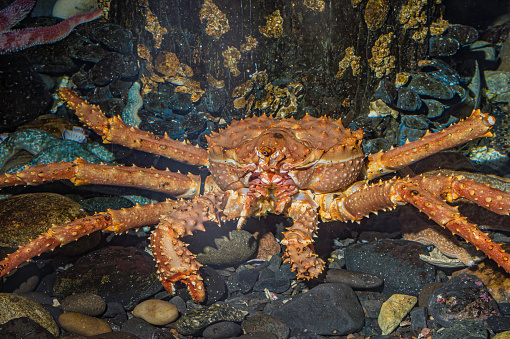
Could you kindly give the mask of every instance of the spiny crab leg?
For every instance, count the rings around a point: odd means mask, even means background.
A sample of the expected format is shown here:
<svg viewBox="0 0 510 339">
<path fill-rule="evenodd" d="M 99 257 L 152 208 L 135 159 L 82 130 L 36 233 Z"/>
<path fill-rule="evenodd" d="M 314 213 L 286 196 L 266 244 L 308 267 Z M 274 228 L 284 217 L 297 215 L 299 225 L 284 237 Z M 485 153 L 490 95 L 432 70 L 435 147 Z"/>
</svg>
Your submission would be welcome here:
<svg viewBox="0 0 510 339">
<path fill-rule="evenodd" d="M 59 92 L 60 97 L 67 102 L 69 108 L 73 109 L 82 122 L 92 129 L 98 134 L 103 137 L 104 142 L 122 145 L 130 148 L 139 150 L 173 159 L 183 163 L 198 166 L 204 166 L 208 164 L 208 153 L 204 149 L 169 138 L 167 134 L 162 137 L 141 130 L 130 126 L 125 123 L 118 117 L 108 118 L 102 113 L 98 106 L 89 104 L 68 88 L 62 88 Z"/>
<path fill-rule="evenodd" d="M 316 235 L 318 221 L 317 206 L 305 200 L 293 201 L 289 209 L 288 216 L 292 218 L 294 222 L 292 226 L 288 227 L 286 232 L 284 232 L 284 239 L 280 242 L 287 247 L 284 256 L 286 257 L 285 262 L 290 262 L 292 265 L 292 271 L 297 271 L 297 278 L 308 279 L 317 277 L 322 271 L 324 267 L 324 261 L 318 257 L 314 250 L 313 243 L 313 239 Z"/>
<path fill-rule="evenodd" d="M 127 167 L 88 163 L 82 159 L 78 159 L 72 162 L 40 165 L 29 167 L 15 173 L 5 173 L 0 176 L 0 187 L 4 187 L 18 185 L 38 185 L 64 179 L 68 179 L 77 185 L 91 184 L 106 185 L 111 185 L 141 188 L 165 193 L 177 197 L 184 198 L 194 197 L 200 193 L 200 176 L 191 174 L 185 175 L 168 171 L 157 170 L 152 168 Z"/>
<path fill-rule="evenodd" d="M 182 236 L 190 235 L 196 230 L 205 231 L 204 222 L 211 221 L 219 223 L 220 218 L 217 214 L 218 208 L 221 203 L 221 196 L 217 196 L 213 194 L 206 194 L 206 195 L 189 200 L 183 205 L 178 207 L 163 218 L 161 220 L 156 229 L 151 235 L 151 246 L 154 257 L 158 267 L 158 274 L 163 285 L 168 291 L 172 291 L 174 282 L 180 281 L 186 284 L 193 299 L 198 302 L 205 301 L 205 291 L 201 276 L 198 271 L 201 265 L 196 261 L 195 256 L 187 249 L 187 245 L 180 240 Z"/>
<path fill-rule="evenodd" d="M 440 225 L 448 229 L 454 234 L 458 234 L 468 242 L 476 246 L 476 248 L 481 250 L 486 254 L 500 266 L 508 272 L 510 272 L 510 255 L 476 226 L 468 221 L 459 213 L 458 209 L 435 197 L 433 194 L 422 188 L 417 184 L 411 183 L 401 182 L 397 184 L 396 188 L 403 200 L 410 203 L 426 214 Z"/>
<path fill-rule="evenodd" d="M 458 234 L 463 238 L 480 249 L 507 271 L 510 272 L 510 256 L 496 243 L 459 213 L 457 208 L 442 200 L 443 195 L 450 201 L 463 197 L 468 199 L 483 207 L 501 214 L 510 214 L 510 206 L 508 202 L 510 194 L 505 192 L 494 189 L 487 185 L 464 179 L 462 176 L 447 176 L 437 175 L 430 177 L 425 175 L 412 178 L 394 179 L 373 184 L 357 183 L 350 187 L 345 195 L 337 196 L 333 194 L 318 195 L 316 199 L 321 207 L 321 219 L 326 220 L 357 221 L 380 210 L 392 209 L 399 205 L 410 203 L 426 214 L 431 219 L 440 225 L 448 229 L 454 234 Z"/>
<path fill-rule="evenodd" d="M 382 151 L 368 156 L 367 175 L 367 179 L 370 180 L 392 172 L 404 166 L 411 164 L 428 156 L 439 152 L 465 143 L 471 140 L 483 137 L 490 137 L 494 135 L 489 131 L 495 123 L 495 118 L 478 110 L 475 110 L 469 117 L 441 131 L 433 133 L 427 132 L 425 136 L 417 140 L 392 149 L 386 152 Z"/>
<path fill-rule="evenodd" d="M 37 238 L 22 246 L 13 253 L 8 255 L 4 260 L 0 261 L 0 277 L 4 276 L 21 264 L 47 251 L 52 250 L 59 246 L 62 246 L 96 231 L 108 231 L 118 233 L 126 232 L 127 230 L 157 224 L 161 216 L 169 213 L 175 208 L 185 203 L 183 200 L 167 200 L 167 201 L 154 204 L 142 205 L 136 205 L 135 207 L 118 210 L 110 210 L 87 217 L 79 219 L 63 225 L 53 226 Z"/>
</svg>

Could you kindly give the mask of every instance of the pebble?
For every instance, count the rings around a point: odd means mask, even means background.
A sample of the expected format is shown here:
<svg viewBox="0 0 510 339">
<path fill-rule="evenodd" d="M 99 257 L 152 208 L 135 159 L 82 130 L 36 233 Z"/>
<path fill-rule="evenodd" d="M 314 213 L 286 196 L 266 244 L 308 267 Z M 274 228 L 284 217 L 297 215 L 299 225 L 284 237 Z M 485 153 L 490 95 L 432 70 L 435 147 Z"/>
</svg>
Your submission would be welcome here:
<svg viewBox="0 0 510 339">
<path fill-rule="evenodd" d="M 193 311 L 183 316 L 175 323 L 175 327 L 178 332 L 183 335 L 192 335 L 199 332 L 211 324 L 221 321 L 225 321 L 240 322 L 248 315 L 248 311 L 240 309 L 225 303 L 218 303 Z"/>
<path fill-rule="evenodd" d="M 160 326 L 173 322 L 178 318 L 179 314 L 177 307 L 173 304 L 169 302 L 161 300 L 154 299 L 150 299 L 142 302 L 135 307 L 133 311 L 133 315 L 142 319 L 153 325 Z"/>
<path fill-rule="evenodd" d="M 110 326 L 106 321 L 83 314 L 74 312 L 67 312 L 59 315 L 58 321 L 62 328 L 69 332 L 80 335 L 89 336 L 105 333 L 113 331 Z"/>
<path fill-rule="evenodd" d="M 353 271 L 342 269 L 329 269 L 327 272 L 325 281 L 332 283 L 344 283 L 355 289 L 365 289 L 374 288 L 378 287 L 382 285 L 384 281 L 379 277 L 375 275 L 371 274 Z"/>
<path fill-rule="evenodd" d="M 337 283 L 324 283 L 313 288 L 309 291 L 293 298 L 272 313 L 272 315 L 280 319 L 291 328 L 295 330 L 306 329 L 311 332 L 321 335 L 344 335 L 358 331 L 363 327 L 364 319 L 364 315 L 362 307 L 357 297 L 352 288 L 345 284 Z"/>
<path fill-rule="evenodd" d="M 395 330 L 402 320 L 411 310 L 417 302 L 417 297 L 413 296 L 406 295 L 400 294 L 394 294 L 387 300 L 383 304 L 380 311 L 378 319 L 378 324 L 382 331 L 382 335 L 387 335 L 391 333 Z"/>
<path fill-rule="evenodd" d="M 202 334 L 203 337 L 209 339 L 220 339 L 236 337 L 240 335 L 243 331 L 242 327 L 238 324 L 233 322 L 226 321 L 222 321 L 208 326 L 204 330 Z"/>
<path fill-rule="evenodd" d="M 427 308 L 425 307 L 419 307 L 414 309 L 410 312 L 411 318 L 411 330 L 428 328 L 427 327 L 427 321 L 428 315 Z"/>
<path fill-rule="evenodd" d="M 41 305 L 28 298 L 14 294 L 4 293 L 0 293 L 0 325 L 16 318 L 25 317 L 29 318 L 48 330 L 53 336 L 58 336 L 59 332 L 58 326 L 49 312 Z"/>
<path fill-rule="evenodd" d="M 79 293 L 67 297 L 62 300 L 61 305 L 63 312 L 73 312 L 80 313 L 91 316 L 98 316 L 104 313 L 106 309 L 106 304 L 102 297 L 94 294 L 88 293 Z"/>
</svg>

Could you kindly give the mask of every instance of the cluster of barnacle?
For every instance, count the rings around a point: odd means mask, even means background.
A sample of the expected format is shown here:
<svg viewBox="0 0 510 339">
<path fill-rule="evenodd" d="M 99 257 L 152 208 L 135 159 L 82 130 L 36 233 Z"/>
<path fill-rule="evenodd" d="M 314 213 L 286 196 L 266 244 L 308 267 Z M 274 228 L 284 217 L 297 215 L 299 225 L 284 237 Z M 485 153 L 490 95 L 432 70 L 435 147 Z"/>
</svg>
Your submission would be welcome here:
<svg viewBox="0 0 510 339">
<path fill-rule="evenodd" d="M 278 84 L 274 84 L 268 81 L 266 72 L 258 72 L 250 79 L 238 86 L 233 91 L 232 96 L 234 98 L 234 108 L 239 109 L 246 107 L 247 114 L 253 109 L 273 116 L 276 118 L 287 118 L 292 116 L 297 110 L 298 106 L 298 102 L 303 96 L 303 85 L 298 82 L 289 82 Z M 264 97 L 256 101 L 256 94 L 265 92 Z"/>
<path fill-rule="evenodd" d="M 140 57 L 146 60 L 145 66 L 149 73 L 149 76 L 144 75 L 141 80 L 144 84 L 144 95 L 157 87 L 157 83 L 167 82 L 177 86 L 174 91 L 178 93 L 187 93 L 191 95 L 191 101 L 196 102 L 201 98 L 204 92 L 201 88 L 200 82 L 192 79 L 194 74 L 192 68 L 188 65 L 180 62 L 176 54 L 168 51 L 161 51 L 156 57 L 154 62 L 148 50 L 142 45 L 138 45 L 138 53 Z"/>
<path fill-rule="evenodd" d="M 206 27 L 205 31 L 207 35 L 214 37 L 215 39 L 219 39 L 222 35 L 229 31 L 230 28 L 228 20 L 225 14 L 210 0 L 205 0 L 203 5 L 200 11 L 200 18 L 201 22 L 206 22 Z"/>
<path fill-rule="evenodd" d="M 267 18 L 265 26 L 260 26 L 259 29 L 260 33 L 269 38 L 273 38 L 278 39 L 283 33 L 283 19 L 281 15 L 279 9 L 270 14 Z"/>
</svg>

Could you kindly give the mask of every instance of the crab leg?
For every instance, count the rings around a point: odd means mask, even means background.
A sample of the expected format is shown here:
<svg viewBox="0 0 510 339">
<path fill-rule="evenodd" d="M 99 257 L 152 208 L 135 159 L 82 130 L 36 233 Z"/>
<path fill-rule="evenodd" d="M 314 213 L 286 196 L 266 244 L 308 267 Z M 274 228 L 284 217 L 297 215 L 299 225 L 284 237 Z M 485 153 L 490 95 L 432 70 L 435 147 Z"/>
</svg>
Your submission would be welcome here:
<svg viewBox="0 0 510 339">
<path fill-rule="evenodd" d="M 469 117 L 439 132 L 433 133 L 428 133 L 420 139 L 392 149 L 386 152 L 382 151 L 368 156 L 367 175 L 367 179 L 371 180 L 387 173 L 393 172 L 398 169 L 422 159 L 432 154 L 460 145 L 477 138 L 494 136 L 490 131 L 496 120 L 490 115 L 483 113 L 479 110 L 475 110 Z"/>
<path fill-rule="evenodd" d="M 345 195 L 337 196 L 330 194 L 319 195 L 315 198 L 321 207 L 321 219 L 326 220 L 357 221 L 379 210 L 391 209 L 399 205 L 410 203 L 426 214 L 431 219 L 440 225 L 450 230 L 453 234 L 457 234 L 480 249 L 506 270 L 510 273 L 510 256 L 496 243 L 459 213 L 456 207 L 451 206 L 439 198 L 445 191 L 457 197 L 465 196 L 481 206 L 495 211 L 499 211 L 505 214 L 509 214 L 508 203 L 500 201 L 510 197 L 508 193 L 490 188 L 488 185 L 478 183 L 453 176 L 449 178 L 438 176 L 422 178 L 419 176 L 414 178 L 394 179 L 373 184 L 359 183 L 354 184 L 347 190 Z M 492 201 L 487 206 L 486 199 L 490 197 L 482 191 L 490 191 Z M 450 184 L 444 183 L 450 179 Z M 477 188 L 483 192 L 476 192 Z M 481 197 L 483 202 L 478 201 Z M 437 196 L 433 193 L 439 192 Z M 429 187 L 432 192 L 428 191 Z"/>
<path fill-rule="evenodd" d="M 0 187 L 4 187 L 18 185 L 39 185 L 45 183 L 64 179 L 68 179 L 77 185 L 91 184 L 120 186 L 140 188 L 166 193 L 176 197 L 192 197 L 198 195 L 200 191 L 200 176 L 191 174 L 185 175 L 178 173 L 145 168 L 121 166 L 113 166 L 101 164 L 94 164 L 88 163 L 82 159 L 78 159 L 72 162 L 41 165 L 26 168 L 16 173 L 5 173 L 0 176 Z"/>
<path fill-rule="evenodd" d="M 186 284 L 193 299 L 198 302 L 205 301 L 205 291 L 201 277 L 198 271 L 201 265 L 196 261 L 195 256 L 187 249 L 187 245 L 179 239 L 186 235 L 190 235 L 196 230 L 205 231 L 204 222 L 209 221 L 219 222 L 220 218 L 217 214 L 219 202 L 214 194 L 210 194 L 187 201 L 184 205 L 177 208 L 163 218 L 158 225 L 155 231 L 153 231 L 150 238 L 152 251 L 158 268 L 158 273 L 163 285 L 168 291 L 172 291 L 174 282 L 180 281 Z"/>
<path fill-rule="evenodd" d="M 416 183 L 421 187 L 432 193 L 437 197 L 442 197 L 449 202 L 453 202 L 461 198 L 466 199 L 491 211 L 501 215 L 506 215 L 510 214 L 510 193 L 494 188 L 484 183 L 479 182 L 465 177 L 470 174 L 458 174 L 452 170 L 448 176 L 437 172 L 433 173 L 428 173 L 412 178 L 412 181 Z M 492 179 L 497 181 L 497 178 Z"/>
<path fill-rule="evenodd" d="M 467 241 L 474 245 L 488 255 L 494 261 L 508 272 L 510 272 L 510 255 L 478 228 L 459 213 L 457 208 L 449 205 L 418 185 L 410 182 L 400 182 L 396 184 L 396 188 L 402 200 L 410 203 L 426 214 L 440 225 L 448 229 L 454 234 L 458 234 Z"/>
<path fill-rule="evenodd" d="M 185 203 L 183 200 L 167 200 L 167 201 L 154 204 L 140 205 L 136 205 L 135 207 L 98 213 L 92 216 L 82 218 L 66 224 L 58 226 L 53 226 L 46 232 L 6 257 L 4 260 L 0 261 L 0 277 L 4 276 L 22 263 L 47 251 L 52 250 L 59 246 L 63 246 L 84 236 L 100 230 L 118 233 L 122 233 L 132 229 L 157 224 L 161 216 L 169 213 L 175 208 Z"/>
<path fill-rule="evenodd" d="M 208 164 L 208 154 L 206 150 L 169 138 L 166 134 L 162 137 L 152 134 L 130 126 L 125 123 L 118 117 L 108 118 L 103 114 L 98 106 L 89 104 L 68 88 L 62 88 L 59 93 L 60 97 L 67 102 L 69 108 L 73 109 L 82 122 L 92 129 L 98 134 L 103 137 L 104 142 L 117 144 L 169 158 L 188 164 L 198 166 L 204 166 Z"/>
<path fill-rule="evenodd" d="M 303 200 L 293 201 L 289 209 L 288 216 L 292 218 L 294 222 L 284 233 L 284 239 L 280 242 L 286 246 L 284 257 L 286 257 L 285 262 L 292 262 L 292 270 L 297 272 L 297 277 L 307 279 L 315 278 L 321 273 L 324 267 L 324 261 L 318 257 L 314 250 L 313 243 L 313 239 L 316 235 L 318 222 L 317 207 Z"/>
</svg>

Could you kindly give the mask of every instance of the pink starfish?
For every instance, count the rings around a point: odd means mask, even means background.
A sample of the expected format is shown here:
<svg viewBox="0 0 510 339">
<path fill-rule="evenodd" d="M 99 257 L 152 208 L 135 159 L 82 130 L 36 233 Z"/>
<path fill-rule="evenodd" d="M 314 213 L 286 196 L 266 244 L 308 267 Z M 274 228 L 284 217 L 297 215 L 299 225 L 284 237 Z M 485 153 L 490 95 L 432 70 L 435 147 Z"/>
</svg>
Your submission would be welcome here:
<svg viewBox="0 0 510 339">
<path fill-rule="evenodd" d="M 9 6 L 0 11 L 0 54 L 3 54 L 24 49 L 37 45 L 52 43 L 60 40 L 68 36 L 73 29 L 78 25 L 96 19 L 102 15 L 102 10 L 100 9 L 86 13 L 75 15 L 55 25 L 50 26 L 11 30 L 11 28 L 21 21 L 31 10 L 37 0 L 16 0 Z"/>
</svg>

